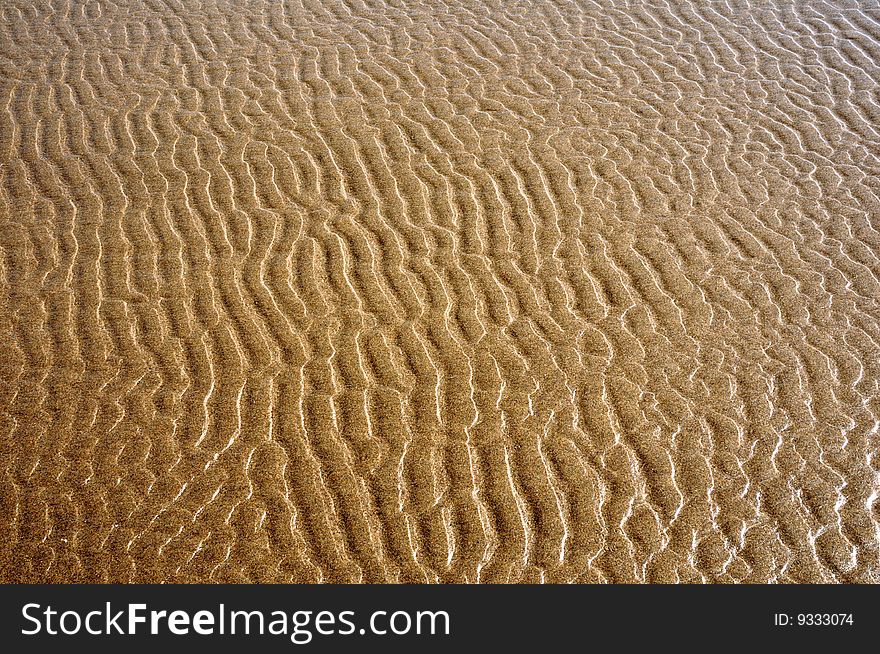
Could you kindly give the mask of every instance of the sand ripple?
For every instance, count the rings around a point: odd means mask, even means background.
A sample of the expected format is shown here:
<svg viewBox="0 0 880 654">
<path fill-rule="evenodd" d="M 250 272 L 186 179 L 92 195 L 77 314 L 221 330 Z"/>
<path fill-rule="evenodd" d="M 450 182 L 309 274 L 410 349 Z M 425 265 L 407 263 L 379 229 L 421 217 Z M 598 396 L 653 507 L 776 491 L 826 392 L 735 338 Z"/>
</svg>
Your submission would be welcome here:
<svg viewBox="0 0 880 654">
<path fill-rule="evenodd" d="M 1 581 L 82 581 L 859 582 L 880 581 L 880 233 L 880 10 L 872 0 L 743 1 L 255 0 L 6 0 L 0 6 L 0 470 Z"/>
</svg>

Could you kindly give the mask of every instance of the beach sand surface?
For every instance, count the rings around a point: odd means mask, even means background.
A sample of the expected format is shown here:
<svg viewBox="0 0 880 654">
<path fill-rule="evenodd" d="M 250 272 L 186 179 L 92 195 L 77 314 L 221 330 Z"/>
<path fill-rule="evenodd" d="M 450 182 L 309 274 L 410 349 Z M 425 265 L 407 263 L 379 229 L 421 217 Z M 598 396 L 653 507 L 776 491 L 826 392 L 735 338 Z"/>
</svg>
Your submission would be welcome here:
<svg viewBox="0 0 880 654">
<path fill-rule="evenodd" d="M 880 582 L 880 6 L 875 1 L 612 0 L 3 0 L 0 17 L 0 582 Z"/>
</svg>

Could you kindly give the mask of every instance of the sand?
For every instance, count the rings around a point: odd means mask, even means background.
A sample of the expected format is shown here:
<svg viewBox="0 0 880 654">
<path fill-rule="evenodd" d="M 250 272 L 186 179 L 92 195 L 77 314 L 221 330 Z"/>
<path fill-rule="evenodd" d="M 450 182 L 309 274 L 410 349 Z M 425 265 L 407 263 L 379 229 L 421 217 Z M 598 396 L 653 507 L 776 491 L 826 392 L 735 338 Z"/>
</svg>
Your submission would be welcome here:
<svg viewBox="0 0 880 654">
<path fill-rule="evenodd" d="M 880 9 L 873 1 L 770 1 L 232 0 L 5 0 L 0 7 L 0 580 L 10 582 L 880 582 L 880 86 Z"/>
</svg>

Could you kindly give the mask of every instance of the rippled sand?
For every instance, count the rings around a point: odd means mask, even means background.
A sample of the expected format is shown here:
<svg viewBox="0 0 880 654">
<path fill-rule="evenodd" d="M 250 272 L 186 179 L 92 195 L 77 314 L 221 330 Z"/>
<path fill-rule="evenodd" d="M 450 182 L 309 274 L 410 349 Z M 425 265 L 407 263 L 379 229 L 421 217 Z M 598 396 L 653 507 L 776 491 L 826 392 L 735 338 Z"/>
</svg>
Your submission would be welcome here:
<svg viewBox="0 0 880 654">
<path fill-rule="evenodd" d="M 0 6 L 0 495 L 0 581 L 80 581 L 880 582 L 880 9 L 875 1 L 565 1 L 551 2 L 355 0 L 4 0 Z"/>
</svg>

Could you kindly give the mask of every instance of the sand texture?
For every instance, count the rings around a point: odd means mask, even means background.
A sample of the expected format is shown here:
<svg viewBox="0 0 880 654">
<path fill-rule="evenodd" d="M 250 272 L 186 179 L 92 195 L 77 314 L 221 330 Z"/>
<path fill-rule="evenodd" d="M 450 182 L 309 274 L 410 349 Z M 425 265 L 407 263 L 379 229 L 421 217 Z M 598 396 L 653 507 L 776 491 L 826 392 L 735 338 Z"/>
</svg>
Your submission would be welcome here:
<svg viewBox="0 0 880 654">
<path fill-rule="evenodd" d="M 875 0 L 535 0 L 0 0 L 0 582 L 878 582 L 880 575 L 880 6 Z"/>
</svg>

